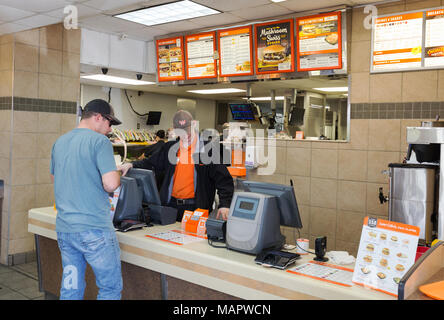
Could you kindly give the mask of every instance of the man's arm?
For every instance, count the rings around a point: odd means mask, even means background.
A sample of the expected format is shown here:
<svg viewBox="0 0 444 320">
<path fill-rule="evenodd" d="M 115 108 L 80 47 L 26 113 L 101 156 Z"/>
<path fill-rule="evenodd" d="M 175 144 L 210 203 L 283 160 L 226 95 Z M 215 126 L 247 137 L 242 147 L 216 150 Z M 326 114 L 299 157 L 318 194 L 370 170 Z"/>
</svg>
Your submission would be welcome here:
<svg viewBox="0 0 444 320">
<path fill-rule="evenodd" d="M 111 171 L 102 175 L 102 180 L 103 186 L 106 192 L 114 192 L 120 185 L 120 174 L 116 171 Z"/>
</svg>

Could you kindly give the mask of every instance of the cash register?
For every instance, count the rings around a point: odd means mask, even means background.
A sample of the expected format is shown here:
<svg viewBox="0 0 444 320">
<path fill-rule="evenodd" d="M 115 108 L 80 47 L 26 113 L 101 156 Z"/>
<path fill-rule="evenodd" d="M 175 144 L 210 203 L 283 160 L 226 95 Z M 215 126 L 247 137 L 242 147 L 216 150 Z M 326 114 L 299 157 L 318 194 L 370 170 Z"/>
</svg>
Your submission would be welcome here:
<svg viewBox="0 0 444 320">
<path fill-rule="evenodd" d="M 251 254 L 258 254 L 268 250 L 280 250 L 285 242 L 285 238 L 281 233 L 280 226 L 286 226 L 298 228 L 302 228 L 302 224 L 294 192 L 293 186 L 274 184 L 252 181 L 243 181 L 240 186 L 244 191 L 236 191 L 233 196 L 227 221 L 226 232 L 226 244 L 229 249 Z"/>
</svg>

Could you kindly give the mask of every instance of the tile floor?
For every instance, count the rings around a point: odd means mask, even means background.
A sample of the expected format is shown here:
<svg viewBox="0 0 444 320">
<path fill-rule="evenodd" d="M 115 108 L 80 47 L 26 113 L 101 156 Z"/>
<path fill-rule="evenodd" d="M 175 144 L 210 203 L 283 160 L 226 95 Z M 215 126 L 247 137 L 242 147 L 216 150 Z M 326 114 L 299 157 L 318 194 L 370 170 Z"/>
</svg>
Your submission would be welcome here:
<svg viewBox="0 0 444 320">
<path fill-rule="evenodd" d="M 9 267 L 4 265 L 0 265 L 0 300 L 45 300 L 44 292 L 39 292 L 38 284 L 37 263 L 36 261 L 30 263 L 12 266 Z"/>
</svg>

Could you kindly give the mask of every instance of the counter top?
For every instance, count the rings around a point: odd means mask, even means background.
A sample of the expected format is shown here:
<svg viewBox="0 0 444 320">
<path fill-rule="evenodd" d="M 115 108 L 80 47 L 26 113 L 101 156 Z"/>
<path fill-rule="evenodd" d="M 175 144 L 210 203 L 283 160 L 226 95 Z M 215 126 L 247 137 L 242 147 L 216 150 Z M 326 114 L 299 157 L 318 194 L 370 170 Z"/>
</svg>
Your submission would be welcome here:
<svg viewBox="0 0 444 320">
<path fill-rule="evenodd" d="M 125 233 L 117 232 L 121 250 L 121 260 L 151 270 L 190 282 L 234 296 L 247 300 L 255 299 L 259 300 L 270 299 L 290 299 L 377 300 L 393 300 L 395 297 L 357 285 L 347 287 L 290 273 L 280 269 L 262 267 L 254 262 L 255 256 L 221 248 L 215 248 L 211 246 L 204 240 L 183 245 L 179 245 L 147 237 L 146 235 L 180 228 L 180 222 L 172 225 L 150 227 Z M 56 240 L 55 224 L 56 212 L 52 207 L 29 209 L 28 226 L 28 231 L 41 236 Z M 301 255 L 301 259 L 297 260 L 296 265 L 301 265 L 311 260 L 313 255 Z M 353 269 L 353 266 L 348 265 L 344 267 Z"/>
</svg>

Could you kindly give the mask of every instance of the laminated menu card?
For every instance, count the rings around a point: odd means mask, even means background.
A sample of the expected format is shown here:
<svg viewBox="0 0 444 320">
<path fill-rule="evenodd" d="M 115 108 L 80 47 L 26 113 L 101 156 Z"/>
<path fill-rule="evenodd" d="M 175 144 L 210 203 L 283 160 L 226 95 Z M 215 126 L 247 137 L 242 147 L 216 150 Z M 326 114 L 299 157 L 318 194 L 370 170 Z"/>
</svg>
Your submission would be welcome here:
<svg viewBox="0 0 444 320">
<path fill-rule="evenodd" d="M 352 280 L 354 283 L 392 295 L 397 296 L 399 282 L 403 276 L 415 262 L 417 248 L 420 230 L 419 227 L 381 219 L 365 217 L 357 256 Z"/>
</svg>

